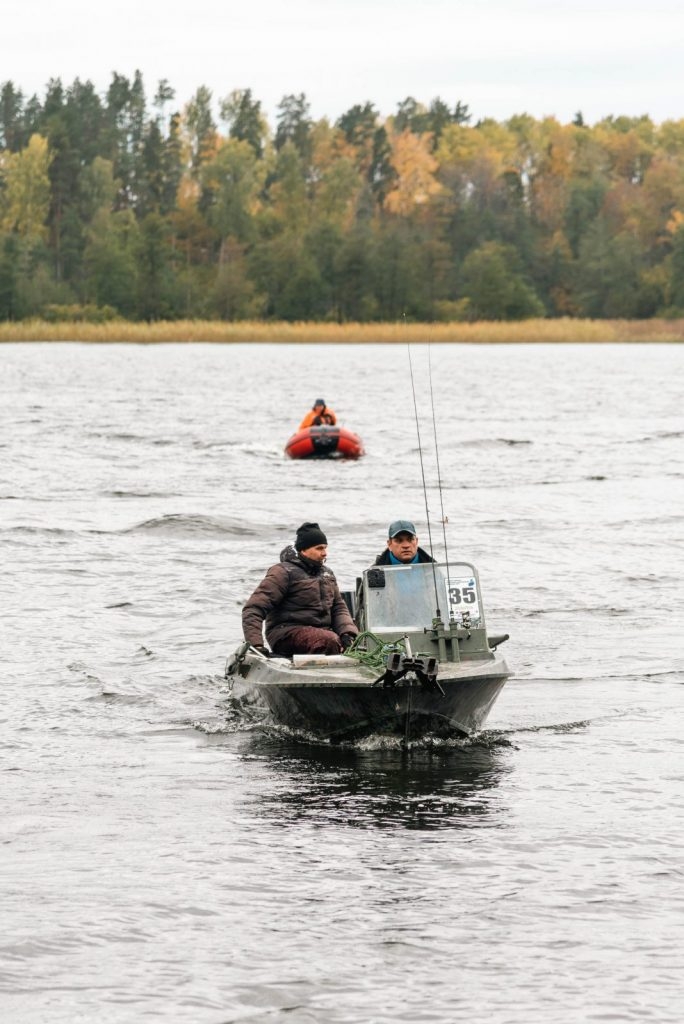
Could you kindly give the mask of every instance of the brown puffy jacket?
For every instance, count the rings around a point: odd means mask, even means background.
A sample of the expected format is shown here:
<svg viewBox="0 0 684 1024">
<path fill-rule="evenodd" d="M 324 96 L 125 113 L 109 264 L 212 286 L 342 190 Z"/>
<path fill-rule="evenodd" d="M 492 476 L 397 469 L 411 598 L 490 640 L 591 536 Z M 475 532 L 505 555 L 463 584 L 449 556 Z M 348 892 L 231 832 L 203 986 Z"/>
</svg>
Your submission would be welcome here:
<svg viewBox="0 0 684 1024">
<path fill-rule="evenodd" d="M 332 630 L 341 636 L 346 633 L 357 635 L 358 630 L 341 595 L 333 572 L 324 565 L 300 557 L 292 546 L 281 551 L 279 563 L 270 567 L 265 577 L 243 606 L 242 619 L 245 640 L 253 645 L 262 645 L 262 623 L 266 622 L 266 638 L 271 648 L 295 626 L 312 626 Z"/>
</svg>

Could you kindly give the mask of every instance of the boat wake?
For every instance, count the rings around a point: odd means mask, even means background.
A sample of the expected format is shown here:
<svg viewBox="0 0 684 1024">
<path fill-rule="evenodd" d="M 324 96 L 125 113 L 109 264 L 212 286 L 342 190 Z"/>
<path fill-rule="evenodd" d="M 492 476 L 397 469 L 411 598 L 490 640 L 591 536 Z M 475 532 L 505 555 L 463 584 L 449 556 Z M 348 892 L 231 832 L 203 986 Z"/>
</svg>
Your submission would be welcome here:
<svg viewBox="0 0 684 1024">
<path fill-rule="evenodd" d="M 230 695 L 225 697 L 221 705 L 220 716 L 214 721 L 196 720 L 191 723 L 193 728 L 208 735 L 240 733 L 263 729 L 270 730 L 270 714 L 267 707 L 251 697 Z"/>
<path fill-rule="evenodd" d="M 356 740 L 331 741 L 304 730 L 294 729 L 274 720 L 267 706 L 254 696 L 237 696 L 230 694 L 222 701 L 221 716 L 214 721 L 200 720 L 192 722 L 193 728 L 208 735 L 247 733 L 269 740 L 302 743 L 319 749 L 362 752 L 415 750 L 437 752 L 483 748 L 492 749 L 516 746 L 504 730 L 486 730 L 469 737 L 464 736 L 442 737 L 428 733 L 408 740 L 401 736 L 375 733 Z M 526 730 L 516 729 L 510 732 L 521 732 Z"/>
</svg>

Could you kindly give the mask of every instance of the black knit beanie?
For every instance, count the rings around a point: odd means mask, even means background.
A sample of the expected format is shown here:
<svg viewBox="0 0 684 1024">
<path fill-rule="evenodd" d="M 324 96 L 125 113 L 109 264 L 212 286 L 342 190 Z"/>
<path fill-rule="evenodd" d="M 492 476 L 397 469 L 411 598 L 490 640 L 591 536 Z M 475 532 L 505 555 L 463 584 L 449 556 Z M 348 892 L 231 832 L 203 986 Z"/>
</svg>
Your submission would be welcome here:
<svg viewBox="0 0 684 1024">
<path fill-rule="evenodd" d="M 322 544 L 327 544 L 327 538 L 317 523 L 304 523 L 297 529 L 295 544 L 295 548 L 298 552 Z"/>
</svg>

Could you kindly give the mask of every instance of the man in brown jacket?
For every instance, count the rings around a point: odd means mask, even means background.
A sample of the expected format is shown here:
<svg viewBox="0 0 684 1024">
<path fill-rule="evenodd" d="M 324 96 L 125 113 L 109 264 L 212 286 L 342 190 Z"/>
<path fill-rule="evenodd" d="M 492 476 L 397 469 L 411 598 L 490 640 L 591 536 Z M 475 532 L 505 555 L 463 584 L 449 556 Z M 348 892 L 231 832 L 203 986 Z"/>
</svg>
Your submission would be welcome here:
<svg viewBox="0 0 684 1024">
<path fill-rule="evenodd" d="M 349 647 L 359 632 L 341 595 L 333 571 L 324 566 L 327 553 L 327 539 L 317 523 L 304 523 L 298 528 L 294 546 L 288 546 L 281 552 L 279 563 L 270 567 L 265 577 L 243 606 L 242 621 L 245 640 L 262 653 L 269 653 L 263 642 L 262 628 L 265 621 L 266 639 L 272 651 L 280 656 L 308 653 L 337 654 Z"/>
</svg>

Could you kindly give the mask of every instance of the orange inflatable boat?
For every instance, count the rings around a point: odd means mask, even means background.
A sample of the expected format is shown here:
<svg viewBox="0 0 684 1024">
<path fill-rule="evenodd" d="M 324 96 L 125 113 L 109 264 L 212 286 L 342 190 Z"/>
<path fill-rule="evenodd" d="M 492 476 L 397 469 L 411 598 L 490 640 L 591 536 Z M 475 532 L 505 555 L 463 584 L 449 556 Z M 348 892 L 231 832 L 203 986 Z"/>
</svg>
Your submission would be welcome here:
<svg viewBox="0 0 684 1024">
<path fill-rule="evenodd" d="M 298 431 L 289 439 L 285 447 L 285 452 L 289 457 L 297 459 L 316 458 L 337 458 L 356 459 L 364 454 L 363 444 L 360 438 L 350 430 L 339 426 L 319 425 L 309 427 Z"/>
</svg>

